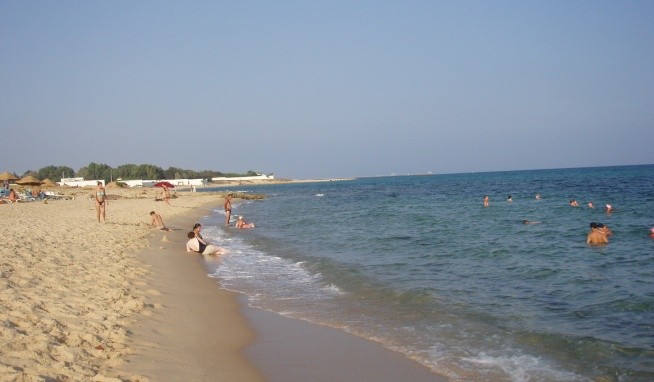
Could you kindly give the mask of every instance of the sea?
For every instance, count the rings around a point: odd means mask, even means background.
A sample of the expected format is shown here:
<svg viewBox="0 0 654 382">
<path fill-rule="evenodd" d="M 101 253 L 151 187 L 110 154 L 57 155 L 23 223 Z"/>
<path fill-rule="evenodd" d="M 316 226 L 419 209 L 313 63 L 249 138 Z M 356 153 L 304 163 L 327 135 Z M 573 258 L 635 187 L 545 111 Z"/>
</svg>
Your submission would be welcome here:
<svg viewBox="0 0 654 382">
<path fill-rule="evenodd" d="M 338 329 L 371 340 L 400 353 L 455 381 L 654 381 L 654 240 L 649 233 L 654 224 L 654 165 L 359 178 L 350 180 L 230 187 L 228 191 L 266 194 L 266 199 L 238 203 L 232 210 L 257 226 L 247 231 L 225 226 L 223 208 L 217 208 L 202 220 L 204 236 L 229 249 L 218 265 L 208 265 L 208 272 L 224 288 L 246 294 L 251 306 Z M 585 244 L 590 222 L 604 223 L 613 232 L 608 245 L 592 246 Z M 491 206 L 483 207 L 483 196 L 488 195 Z M 580 207 L 569 206 L 573 198 Z"/>
</svg>

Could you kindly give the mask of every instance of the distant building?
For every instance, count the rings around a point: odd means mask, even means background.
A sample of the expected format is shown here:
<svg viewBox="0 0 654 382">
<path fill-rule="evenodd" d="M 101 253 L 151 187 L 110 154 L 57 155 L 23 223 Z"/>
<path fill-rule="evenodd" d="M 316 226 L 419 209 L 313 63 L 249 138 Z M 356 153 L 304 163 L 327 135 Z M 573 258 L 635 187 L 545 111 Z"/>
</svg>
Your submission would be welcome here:
<svg viewBox="0 0 654 382">
<path fill-rule="evenodd" d="M 96 186 L 98 182 L 102 182 L 103 186 L 105 184 L 105 180 L 84 180 L 84 178 L 80 177 L 76 178 L 62 178 L 60 182 L 58 182 L 59 185 L 64 186 L 77 187 L 81 187 Z"/>
<path fill-rule="evenodd" d="M 242 181 L 263 180 L 274 180 L 274 178 L 273 174 L 268 175 L 264 174 L 259 174 L 256 176 L 234 177 L 214 177 L 211 179 L 213 182 L 236 181 Z"/>
</svg>

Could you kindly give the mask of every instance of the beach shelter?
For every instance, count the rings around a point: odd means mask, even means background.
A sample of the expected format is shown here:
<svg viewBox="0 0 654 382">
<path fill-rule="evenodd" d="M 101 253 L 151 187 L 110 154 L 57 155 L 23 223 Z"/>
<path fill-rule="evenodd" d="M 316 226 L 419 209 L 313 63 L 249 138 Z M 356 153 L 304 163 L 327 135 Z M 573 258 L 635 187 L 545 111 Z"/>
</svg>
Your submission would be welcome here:
<svg viewBox="0 0 654 382">
<path fill-rule="evenodd" d="M 16 180 L 16 184 L 23 185 L 29 185 L 33 186 L 37 185 L 41 185 L 43 182 L 33 176 L 29 175 L 17 181 Z"/>
<path fill-rule="evenodd" d="M 58 186 L 55 182 L 48 178 L 43 181 L 42 186 L 47 187 L 54 187 Z"/>
<path fill-rule="evenodd" d="M 6 181 L 4 180 L 11 181 L 17 180 L 20 179 L 13 174 L 9 172 L 4 172 L 0 174 L 0 181 Z"/>
</svg>

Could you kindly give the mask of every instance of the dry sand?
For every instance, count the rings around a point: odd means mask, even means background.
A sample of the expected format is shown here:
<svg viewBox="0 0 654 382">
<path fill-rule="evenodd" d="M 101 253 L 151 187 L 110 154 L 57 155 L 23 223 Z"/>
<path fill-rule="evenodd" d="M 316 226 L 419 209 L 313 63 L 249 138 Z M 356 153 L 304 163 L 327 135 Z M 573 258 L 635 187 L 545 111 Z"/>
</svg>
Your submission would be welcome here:
<svg viewBox="0 0 654 382">
<path fill-rule="evenodd" d="M 134 352 L 128 338 L 129 326 L 142 317 L 150 315 L 156 307 L 146 304 L 149 294 L 159 293 L 146 284 L 149 272 L 148 267 L 136 257 L 135 253 L 149 244 L 154 230 L 149 227 L 151 209 L 159 212 L 166 222 L 176 216 L 185 215 L 208 203 L 219 204 L 218 194 L 209 193 L 181 193 L 170 205 L 153 201 L 158 190 L 107 190 L 109 197 L 106 224 L 97 223 L 91 189 L 70 189 L 62 192 L 75 196 L 74 200 L 41 201 L 0 205 L 0 231 L 3 237 L 0 252 L 0 381 L 89 380 L 93 381 L 116 380 L 147 380 L 137 375 L 131 375 L 122 371 L 126 356 Z"/>
</svg>

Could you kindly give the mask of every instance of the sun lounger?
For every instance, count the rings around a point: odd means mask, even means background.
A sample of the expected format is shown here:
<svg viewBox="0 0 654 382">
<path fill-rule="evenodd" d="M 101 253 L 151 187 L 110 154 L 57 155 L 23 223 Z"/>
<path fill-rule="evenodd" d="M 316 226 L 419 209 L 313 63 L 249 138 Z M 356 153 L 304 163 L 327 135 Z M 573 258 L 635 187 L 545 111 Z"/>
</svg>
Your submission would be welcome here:
<svg viewBox="0 0 654 382">
<path fill-rule="evenodd" d="M 70 195 L 65 195 L 57 194 L 51 191 L 47 191 L 46 193 L 45 191 L 45 197 L 46 199 L 57 200 L 74 200 L 74 197 Z"/>
<path fill-rule="evenodd" d="M 18 194 L 18 202 L 31 202 L 36 201 L 36 197 L 35 199 L 33 196 L 26 194 Z"/>
</svg>

